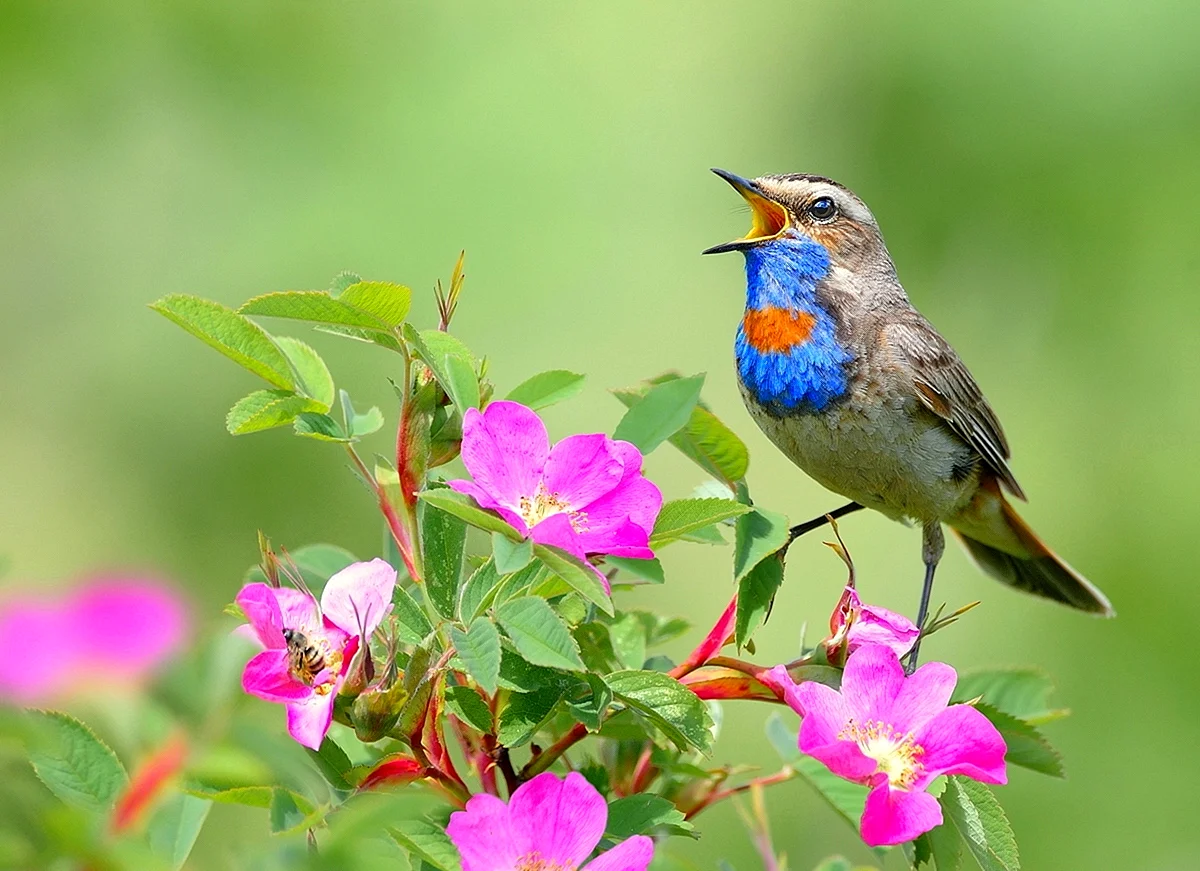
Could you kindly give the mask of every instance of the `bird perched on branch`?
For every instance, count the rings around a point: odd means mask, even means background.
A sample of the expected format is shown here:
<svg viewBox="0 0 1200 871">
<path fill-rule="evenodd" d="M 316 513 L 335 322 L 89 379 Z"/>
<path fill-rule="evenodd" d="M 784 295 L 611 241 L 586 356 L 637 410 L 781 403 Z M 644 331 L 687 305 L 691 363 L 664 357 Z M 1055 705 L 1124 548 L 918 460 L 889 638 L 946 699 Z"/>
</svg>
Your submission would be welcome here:
<svg viewBox="0 0 1200 871">
<path fill-rule="evenodd" d="M 918 624 L 926 618 L 934 573 L 944 549 L 943 523 L 951 527 L 983 570 L 1008 585 L 1093 613 L 1112 616 L 1112 607 L 1100 591 L 1053 553 L 1019 517 L 1004 493 L 1026 498 L 1008 465 L 1010 451 L 999 422 L 967 368 L 949 344 L 909 302 L 872 213 L 857 195 L 831 179 L 805 174 L 772 175 L 750 180 L 715 169 L 752 207 L 752 227 L 746 237 L 711 248 L 705 254 L 738 251 L 745 255 L 748 304 L 735 338 L 740 389 L 749 412 L 771 441 L 792 461 L 823 486 L 853 500 L 838 515 L 863 506 L 922 525 L 925 572 Z"/>
</svg>

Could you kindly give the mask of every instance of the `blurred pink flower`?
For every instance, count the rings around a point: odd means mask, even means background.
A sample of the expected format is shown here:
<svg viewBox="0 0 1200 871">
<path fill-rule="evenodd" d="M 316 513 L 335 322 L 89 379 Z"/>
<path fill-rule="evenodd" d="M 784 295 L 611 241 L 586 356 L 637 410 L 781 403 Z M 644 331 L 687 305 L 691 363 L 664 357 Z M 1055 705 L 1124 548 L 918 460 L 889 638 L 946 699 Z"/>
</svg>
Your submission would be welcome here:
<svg viewBox="0 0 1200 871">
<path fill-rule="evenodd" d="M 287 708 L 289 734 L 304 746 L 318 750 L 330 726 L 335 698 L 356 651 L 390 612 L 397 571 L 381 559 L 353 564 L 331 576 L 323 591 L 320 606 L 310 594 L 293 588 L 274 588 L 262 583 L 246 584 L 235 599 L 249 622 L 237 631 L 266 648 L 247 663 L 243 675 L 243 687 L 246 692 L 269 701 L 283 703 Z"/>
<path fill-rule="evenodd" d="M 607 824 L 608 806 L 601 794 L 579 773 L 573 771 L 562 780 L 550 772 L 544 772 L 517 788 L 507 803 L 489 794 L 476 794 L 469 799 L 464 810 L 451 815 L 447 833 L 461 855 L 463 871 L 544 871 L 578 869 L 589 857 L 602 837 Z M 645 871 L 653 856 L 654 844 L 648 836 L 636 835 L 625 840 L 586 865 L 587 871 Z"/>
<path fill-rule="evenodd" d="M 830 624 L 831 636 L 826 642 L 826 650 L 840 649 L 845 644 L 847 653 L 852 653 L 861 646 L 868 644 L 882 644 L 895 652 L 897 656 L 902 656 L 910 650 L 920 634 L 919 628 L 905 616 L 878 606 L 863 604 L 854 587 L 847 585 L 831 617 Z"/>
<path fill-rule="evenodd" d="M 8 649 L 19 651 L 19 656 L 0 658 L 0 698 L 24 705 L 39 704 L 85 687 L 138 684 L 184 644 L 189 623 L 183 599 L 166 584 L 148 579 L 108 577 L 87 580 L 76 588 L 56 595 L 24 594 L 0 603 L 0 636 Z"/>
<path fill-rule="evenodd" d="M 471 496 L 484 508 L 496 510 L 507 522 L 538 543 L 557 546 L 581 558 L 590 553 L 643 559 L 654 557 L 647 543 L 663 501 L 659 489 L 641 474 L 642 455 L 634 445 L 598 433 L 568 436 L 551 447 L 545 426 L 534 411 L 516 402 L 499 401 L 489 404 L 484 412 L 468 409 L 464 421 L 461 456 L 474 481 L 462 479 L 447 482 L 454 490 Z"/>
<path fill-rule="evenodd" d="M 943 816 L 938 801 L 924 790 L 940 775 L 962 775 L 987 783 L 1006 783 L 1005 742 L 990 721 L 969 704 L 947 705 L 957 680 L 956 671 L 945 663 L 930 662 L 906 677 L 897 654 L 887 646 L 867 644 L 850 655 L 843 674 L 841 692 L 812 681 L 796 685 L 782 665 L 772 670 L 771 677 L 784 687 L 786 702 L 803 717 L 798 740 L 800 750 L 822 762 L 836 775 L 871 787 L 861 821 L 862 839 L 870 846 L 893 845 L 909 841 L 941 824 Z"/>
</svg>

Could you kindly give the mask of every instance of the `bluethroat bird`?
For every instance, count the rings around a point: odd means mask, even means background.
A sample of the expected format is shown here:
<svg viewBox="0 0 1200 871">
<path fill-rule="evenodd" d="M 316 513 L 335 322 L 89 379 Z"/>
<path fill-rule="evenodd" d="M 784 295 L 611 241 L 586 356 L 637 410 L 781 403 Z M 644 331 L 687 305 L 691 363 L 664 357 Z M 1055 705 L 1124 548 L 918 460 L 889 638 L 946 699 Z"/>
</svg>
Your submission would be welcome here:
<svg viewBox="0 0 1200 871">
<path fill-rule="evenodd" d="M 922 526 L 925 573 L 917 625 L 926 620 L 935 569 L 944 551 L 942 524 L 949 525 L 984 572 L 1011 586 L 1098 615 L 1114 614 L 1107 597 L 1048 548 L 1020 518 L 1004 494 L 1026 498 L 1008 465 L 1009 447 L 997 417 L 954 349 L 909 302 L 872 213 L 857 195 L 831 179 L 805 174 L 770 175 L 751 180 L 715 169 L 750 205 L 753 225 L 746 237 L 710 248 L 703 253 L 743 252 L 747 279 L 746 310 L 736 333 L 735 352 L 741 392 L 749 412 L 766 435 L 788 458 L 824 487 L 854 500 L 833 516 L 866 507 Z M 796 528 L 807 532 L 822 520 Z"/>
</svg>

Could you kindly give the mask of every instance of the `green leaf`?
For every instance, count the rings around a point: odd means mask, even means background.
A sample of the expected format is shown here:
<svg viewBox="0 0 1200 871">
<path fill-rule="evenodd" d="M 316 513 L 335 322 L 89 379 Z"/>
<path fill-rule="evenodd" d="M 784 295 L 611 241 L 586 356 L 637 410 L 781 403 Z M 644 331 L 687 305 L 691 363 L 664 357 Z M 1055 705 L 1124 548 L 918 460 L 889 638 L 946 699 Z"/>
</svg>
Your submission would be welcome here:
<svg viewBox="0 0 1200 871">
<path fill-rule="evenodd" d="M 775 555 L 758 563 L 739 583 L 735 622 L 735 630 L 736 642 L 739 648 L 744 647 L 755 630 L 764 623 L 770 611 L 776 594 L 783 581 L 784 561 Z"/>
<path fill-rule="evenodd" d="M 152 850 L 166 858 L 171 868 L 176 869 L 182 868 L 190 853 L 212 807 L 212 801 L 184 793 L 172 796 L 155 813 L 148 827 L 148 837 Z"/>
<path fill-rule="evenodd" d="M 293 425 L 294 431 L 298 435 L 328 442 L 346 443 L 351 441 L 339 423 L 327 414 L 308 412 L 298 414 Z"/>
<path fill-rule="evenodd" d="M 306 799 L 296 793 L 281 787 L 272 788 L 269 810 L 270 831 L 274 834 L 284 834 L 307 828 L 319 813 Z"/>
<path fill-rule="evenodd" d="M 226 417 L 227 431 L 233 435 L 247 434 L 289 424 L 302 412 L 320 412 L 325 410 L 318 401 L 287 390 L 258 390 L 244 397 L 231 408 Z"/>
<path fill-rule="evenodd" d="M 423 501 L 443 512 L 451 514 L 461 519 L 471 526 L 490 532 L 499 532 L 514 541 L 519 541 L 525 536 L 497 515 L 481 509 L 470 496 L 447 489 L 430 489 L 421 492 L 418 497 Z"/>
<path fill-rule="evenodd" d="M 480 616 L 473 621 L 465 633 L 455 626 L 450 629 L 451 640 L 471 677 L 490 695 L 497 691 L 501 660 L 501 647 L 499 635 L 493 623 L 485 617 Z"/>
<path fill-rule="evenodd" d="M 508 704 L 500 714 L 497 735 L 498 742 L 505 747 L 514 748 L 529 742 L 548 719 L 563 695 L 563 687 L 550 685 L 532 692 L 512 694 Z"/>
<path fill-rule="evenodd" d="M 386 282 L 374 281 L 360 281 L 344 289 L 337 298 L 339 302 L 352 306 L 373 316 L 390 328 L 394 328 L 403 322 L 408 313 L 411 302 L 411 290 L 404 286 Z"/>
<path fill-rule="evenodd" d="M 334 402 L 335 392 L 333 379 L 324 361 L 315 350 L 305 343 L 291 337 L 276 337 L 275 342 L 291 362 L 296 378 L 296 391 L 320 403 L 322 412 L 328 411 Z"/>
<path fill-rule="evenodd" d="M 962 863 L 962 839 L 953 823 L 946 822 L 932 830 L 925 835 L 928 841 L 932 859 L 938 871 L 959 871 Z"/>
<path fill-rule="evenodd" d="M 406 353 L 406 349 L 393 333 L 380 330 L 330 324 L 320 324 L 313 328 L 319 332 L 350 338 L 359 341 L 374 344 L 398 353 Z"/>
<path fill-rule="evenodd" d="M 555 687 L 561 689 L 569 678 L 559 671 L 531 664 L 520 656 L 511 642 L 506 643 L 502 640 L 502 652 L 499 676 L 499 685 L 504 688 L 523 693 L 533 692 L 548 687 Z"/>
<path fill-rule="evenodd" d="M 240 314 L 218 303 L 183 294 L 170 294 L 155 302 L 150 307 L 246 369 L 263 378 L 275 387 L 290 390 L 296 387 L 287 358 L 264 330 Z"/>
<path fill-rule="evenodd" d="M 605 589 L 596 573 L 586 564 L 567 552 L 555 547 L 535 543 L 534 555 L 542 564 L 588 601 L 595 605 L 606 614 L 613 615 L 613 606 L 611 597 Z"/>
<path fill-rule="evenodd" d="M 393 596 L 394 612 L 397 618 L 397 630 L 400 640 L 407 644 L 420 646 L 429 635 L 433 629 L 423 609 L 406 589 L 398 585 L 394 589 Z"/>
<path fill-rule="evenodd" d="M 233 804 L 263 809 L 270 808 L 272 793 L 272 787 L 266 786 L 250 786 L 219 790 L 191 789 L 184 790 L 188 794 L 209 801 L 225 804 Z"/>
<path fill-rule="evenodd" d="M 604 678 L 617 699 L 653 723 L 681 750 L 692 748 L 705 752 L 711 744 L 713 722 L 705 704 L 675 679 L 659 672 L 638 670 L 627 670 L 611 674 Z"/>
<path fill-rule="evenodd" d="M 739 582 L 756 566 L 765 559 L 780 550 L 787 542 L 789 534 L 789 522 L 787 517 L 781 514 L 763 509 L 756 509 L 737 518 L 735 530 L 734 563 L 734 581 Z"/>
<path fill-rule="evenodd" d="M 615 800 L 609 804 L 606 834 L 618 842 L 634 835 L 648 834 L 660 827 L 666 827 L 677 833 L 691 831 L 693 827 L 671 801 L 658 795 L 642 793 Z"/>
<path fill-rule="evenodd" d="M 531 596 L 525 596 L 507 602 L 496 609 L 496 618 L 523 657 L 532 664 L 572 671 L 586 671 L 585 667 L 579 656 L 578 647 L 567 626 L 543 599 Z"/>
<path fill-rule="evenodd" d="M 447 709 L 465 723 L 481 733 L 489 734 L 493 731 L 492 714 L 487 705 L 475 690 L 465 686 L 448 686 L 445 691 L 445 703 Z M 499 657 L 497 639 L 497 652 L 496 661 L 498 670 Z"/>
<path fill-rule="evenodd" d="M 538 410 L 569 398 L 577 394 L 583 389 L 585 376 L 565 370 L 550 370 L 533 376 L 515 387 L 505 398 L 522 404 L 534 410 Z"/>
<path fill-rule="evenodd" d="M 472 621 L 483 613 L 491 604 L 502 577 L 496 570 L 493 558 L 488 558 L 465 582 L 460 593 L 458 607 L 458 619 L 465 623 Z"/>
<path fill-rule="evenodd" d="M 1068 710 L 1051 707 L 1048 700 L 1053 688 L 1051 680 L 1045 673 L 1033 668 L 1013 668 L 974 671 L 961 674 L 952 699 L 957 702 L 966 701 L 979 697 L 994 708 L 1033 724 L 1038 725 L 1058 719 L 1066 715 Z"/>
<path fill-rule="evenodd" d="M 430 369 L 438 382 L 457 408 L 464 413 L 467 408 L 478 408 L 480 403 L 479 384 L 472 355 L 463 343 L 450 334 L 437 330 L 418 331 L 405 324 L 404 334 L 414 352 Z"/>
<path fill-rule="evenodd" d="M 1055 777 L 1064 778 L 1065 772 L 1061 755 L 1047 740 L 1036 727 L 1025 721 L 998 710 L 982 701 L 975 706 L 999 731 L 1006 745 L 1005 761 L 1017 765 Z"/>
<path fill-rule="evenodd" d="M 462 577 L 467 531 L 466 524 L 458 517 L 425 504 L 418 507 L 424 560 L 425 582 L 425 594 L 439 614 L 446 618 L 453 618 Z"/>
<path fill-rule="evenodd" d="M 509 574 L 519 571 L 530 563 L 533 557 L 533 540 L 527 538 L 517 542 L 498 532 L 494 532 L 491 536 L 495 569 L 500 574 Z"/>
<path fill-rule="evenodd" d="M 583 676 L 573 689 L 567 699 L 567 703 L 572 715 L 590 731 L 595 732 L 600 729 L 604 717 L 613 700 L 613 694 L 600 676 L 590 673 Z"/>
<path fill-rule="evenodd" d="M 606 556 L 605 563 L 627 572 L 635 577 L 653 584 L 661 584 L 665 583 L 664 571 L 661 563 L 657 558 L 647 559 L 636 559 L 620 557 Z"/>
<path fill-rule="evenodd" d="M 790 766 L 858 832 L 868 790 L 865 786 L 849 782 L 833 774 L 819 761 L 800 752 L 798 748 L 797 733 L 789 729 L 777 712 L 768 717 L 766 728 L 768 740 L 786 764 Z"/>
<path fill-rule="evenodd" d="M 240 307 L 239 312 L 244 315 L 253 315 L 303 320 L 317 323 L 382 331 L 389 331 L 389 325 L 376 316 L 332 296 L 327 291 L 284 291 L 264 294 L 250 299 Z"/>
<path fill-rule="evenodd" d="M 441 871 L 461 871 L 461 861 L 457 850 L 442 826 L 424 819 L 410 819 L 398 821 L 386 831 L 396 842 L 429 865 Z"/>
<path fill-rule="evenodd" d="M 346 288 L 363 280 L 360 275 L 348 270 L 343 270 L 336 275 L 332 281 L 330 287 L 330 293 L 335 297 L 342 293 Z"/>
<path fill-rule="evenodd" d="M 953 776 L 948 779 L 947 788 L 939 800 L 946 818 L 955 826 L 969 850 L 984 871 L 1019 871 L 1019 859 L 1016 842 L 1008 821 L 995 797 L 987 786 L 961 776 Z"/>
<path fill-rule="evenodd" d="M 681 378 L 652 387 L 641 400 L 629 408 L 614 432 L 614 439 L 631 442 L 644 454 L 648 453 L 687 424 L 698 401 L 705 376 L 701 374 L 688 378 Z"/>
<path fill-rule="evenodd" d="M 373 433 L 382 428 L 384 421 L 382 412 L 376 407 L 371 407 L 367 412 L 360 414 L 355 411 L 351 398 L 345 390 L 340 390 L 339 395 L 345 425 L 351 437 L 356 439 Z"/>
<path fill-rule="evenodd" d="M 339 790 L 348 790 L 354 786 L 346 779 L 347 772 L 352 768 L 352 764 L 346 753 L 342 749 L 334 740 L 326 735 L 318 751 L 306 747 L 305 750 L 330 785 Z"/>
<path fill-rule="evenodd" d="M 614 653 L 619 663 L 627 669 L 642 669 L 645 661 L 647 642 L 645 626 L 637 613 L 628 613 L 623 615 L 609 626 L 609 635 Z"/>
<path fill-rule="evenodd" d="M 84 723 L 65 713 L 35 710 L 27 713 L 33 724 L 35 737 L 30 754 L 30 760 L 39 779 L 59 798 L 68 804 L 91 811 L 103 811 L 109 809 L 128 782 L 125 770 L 112 750 L 97 737 Z"/>
<path fill-rule="evenodd" d="M 751 507 L 731 499 L 710 498 L 673 500 L 663 505 L 650 538 L 650 547 L 656 548 L 675 540 L 682 536 L 721 521 L 740 516 L 752 510 Z"/>
<path fill-rule="evenodd" d="M 339 546 L 325 543 L 315 543 L 298 548 L 288 553 L 292 561 L 299 570 L 303 580 L 311 589 L 320 590 L 328 579 L 338 572 L 359 560 L 353 553 Z M 244 583 L 264 583 L 267 579 L 258 565 L 249 568 L 244 577 Z"/>
</svg>

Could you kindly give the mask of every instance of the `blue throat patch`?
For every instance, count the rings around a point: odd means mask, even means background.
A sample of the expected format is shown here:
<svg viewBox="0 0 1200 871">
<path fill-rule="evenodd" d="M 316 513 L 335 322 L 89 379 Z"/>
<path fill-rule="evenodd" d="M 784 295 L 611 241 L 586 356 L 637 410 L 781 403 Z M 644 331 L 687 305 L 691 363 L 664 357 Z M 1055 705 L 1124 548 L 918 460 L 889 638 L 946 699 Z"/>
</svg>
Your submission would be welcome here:
<svg viewBox="0 0 1200 871">
<path fill-rule="evenodd" d="M 829 274 L 830 262 L 827 249 L 809 238 L 784 237 L 745 250 L 747 285 L 747 313 L 736 333 L 735 352 L 739 375 L 753 397 L 771 413 L 781 415 L 800 409 L 820 411 L 847 392 L 847 365 L 853 356 L 837 341 L 833 319 L 816 299 L 816 286 Z M 776 329 L 769 333 L 760 326 L 767 323 Z"/>
</svg>

